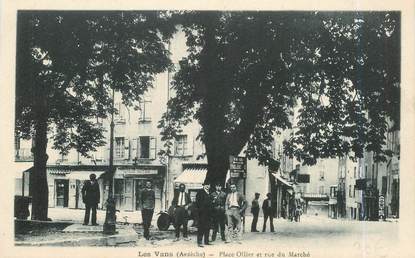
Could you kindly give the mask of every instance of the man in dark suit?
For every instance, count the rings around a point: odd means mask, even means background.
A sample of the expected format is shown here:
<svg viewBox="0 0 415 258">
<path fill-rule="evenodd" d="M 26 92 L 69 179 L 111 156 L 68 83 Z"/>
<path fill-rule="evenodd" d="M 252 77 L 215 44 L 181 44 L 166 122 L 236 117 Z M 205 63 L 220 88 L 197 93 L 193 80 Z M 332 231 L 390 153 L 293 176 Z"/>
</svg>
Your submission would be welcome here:
<svg viewBox="0 0 415 258">
<path fill-rule="evenodd" d="M 197 243 L 199 247 L 203 247 L 203 243 L 206 245 L 209 245 L 209 234 L 211 214 L 212 206 L 212 202 L 211 198 L 209 194 L 210 184 L 204 182 L 202 189 L 197 192 L 196 199 L 196 208 L 197 208 L 199 223 L 198 221 Z M 202 243 L 202 238 L 205 242 Z"/>
<path fill-rule="evenodd" d="M 212 204 L 213 208 L 212 214 L 213 222 L 213 226 L 212 241 L 216 240 L 217 233 L 220 228 L 221 239 L 226 242 L 225 231 L 226 217 L 225 210 L 226 194 L 222 189 L 222 185 L 218 184 L 215 187 L 215 191 L 211 193 Z"/>
<path fill-rule="evenodd" d="M 240 241 L 242 232 L 241 229 L 241 219 L 244 215 L 245 210 L 247 205 L 245 198 L 241 193 L 237 192 L 237 188 L 235 183 L 231 183 L 230 186 L 231 192 L 227 196 L 225 206 L 227 218 L 228 226 L 228 230 L 229 236 L 227 237 L 226 244 L 235 239 L 238 243 L 242 243 Z"/>
<path fill-rule="evenodd" d="M 251 208 L 251 212 L 253 215 L 253 220 L 251 226 L 251 232 L 258 232 L 257 228 L 257 224 L 259 213 L 260 208 L 259 207 L 259 198 L 260 194 L 259 193 L 255 193 L 255 197 L 253 201 L 252 202 Z"/>
<path fill-rule="evenodd" d="M 100 200 L 100 192 L 99 185 L 96 179 L 96 175 L 94 174 L 90 174 L 90 180 L 85 182 L 82 188 L 82 195 L 83 201 L 85 205 L 85 214 L 84 221 L 83 225 L 88 225 L 89 222 L 90 212 L 92 208 L 92 212 L 91 221 L 92 225 L 98 225 L 96 222 L 96 214 L 97 206 Z"/>
<path fill-rule="evenodd" d="M 264 200 L 263 203 L 262 207 L 264 216 L 264 221 L 263 228 L 262 232 L 265 232 L 266 228 L 266 224 L 268 217 L 270 221 L 270 228 L 271 232 L 274 232 L 273 217 L 274 216 L 271 201 L 271 197 L 272 197 L 271 193 L 267 193 L 267 199 Z"/>
<path fill-rule="evenodd" d="M 150 181 L 146 181 L 146 186 L 143 190 L 141 194 L 141 203 L 142 209 L 141 209 L 143 225 L 144 229 L 144 235 L 145 239 L 149 240 L 150 237 L 149 232 L 149 228 L 150 228 L 155 206 L 155 193 L 153 189 L 152 190 L 152 185 Z"/>
<path fill-rule="evenodd" d="M 185 240 L 189 240 L 187 236 L 188 211 L 187 211 L 191 202 L 190 196 L 189 194 L 185 192 L 185 185 L 180 183 L 179 187 L 179 191 L 175 193 L 175 195 L 172 202 L 172 206 L 174 207 L 174 212 L 173 212 L 175 227 L 175 233 L 176 239 L 173 241 L 179 241 L 180 232 L 180 228 L 183 227 L 183 237 Z"/>
</svg>

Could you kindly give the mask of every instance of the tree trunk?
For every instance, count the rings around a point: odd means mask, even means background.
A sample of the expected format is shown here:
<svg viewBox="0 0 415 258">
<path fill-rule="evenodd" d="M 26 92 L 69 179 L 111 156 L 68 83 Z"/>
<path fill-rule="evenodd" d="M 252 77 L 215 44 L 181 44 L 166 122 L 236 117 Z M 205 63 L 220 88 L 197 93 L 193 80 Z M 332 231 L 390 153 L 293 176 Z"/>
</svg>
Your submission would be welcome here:
<svg viewBox="0 0 415 258">
<path fill-rule="evenodd" d="M 227 172 L 229 168 L 229 155 L 224 149 L 220 150 L 221 149 L 216 147 L 221 145 L 215 145 L 217 146 L 207 147 L 208 170 L 205 181 L 211 184 L 211 185 L 220 184 L 224 187 Z"/>
<path fill-rule="evenodd" d="M 47 171 L 46 167 L 48 156 L 46 153 L 47 145 L 47 102 L 46 98 L 47 96 L 43 91 L 44 86 L 35 92 L 34 109 L 36 113 L 35 130 L 34 143 L 35 143 L 33 151 L 34 157 L 34 167 L 31 178 L 32 183 L 31 187 L 32 199 L 32 219 L 37 220 L 46 221 L 48 218 L 48 194 Z"/>
</svg>

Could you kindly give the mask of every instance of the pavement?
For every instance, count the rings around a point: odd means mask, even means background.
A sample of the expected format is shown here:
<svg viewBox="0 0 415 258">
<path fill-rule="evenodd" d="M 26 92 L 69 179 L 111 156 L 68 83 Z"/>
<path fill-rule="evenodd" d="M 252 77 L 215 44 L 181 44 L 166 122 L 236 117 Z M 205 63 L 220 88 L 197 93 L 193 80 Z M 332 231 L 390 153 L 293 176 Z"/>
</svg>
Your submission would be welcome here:
<svg viewBox="0 0 415 258">
<path fill-rule="evenodd" d="M 245 232 L 240 243 L 235 242 L 226 244 L 220 240 L 216 240 L 213 246 L 205 246 L 202 250 L 206 251 L 209 256 L 218 257 L 228 257 L 217 253 L 218 249 L 248 250 L 253 247 L 257 250 L 273 250 L 273 255 L 267 257 L 300 257 L 289 255 L 290 250 L 311 250 L 316 254 L 315 250 L 332 250 L 339 247 L 346 252 L 335 254 L 339 257 L 353 257 L 352 253 L 369 257 L 373 256 L 386 257 L 395 257 L 394 248 L 399 241 L 399 224 L 396 220 L 379 222 L 371 221 L 355 221 L 331 219 L 324 215 L 317 216 L 311 215 L 303 215 L 300 222 L 291 222 L 284 219 L 274 219 L 275 232 L 269 232 L 269 221 L 267 227 L 267 232 L 249 232 L 253 216 L 246 216 Z M 174 230 L 172 226 L 166 231 L 161 231 L 157 229 L 156 223 L 158 216 L 154 214 L 152 225 L 150 229 L 151 240 L 145 240 L 142 235 L 141 216 L 140 211 L 130 212 L 123 211 L 117 214 L 117 230 L 128 230 L 131 238 L 127 241 L 117 243 L 100 240 L 90 245 L 113 245 L 129 247 L 153 248 L 174 248 L 182 250 L 190 250 L 196 247 L 196 228 L 190 227 L 190 241 L 181 240 L 177 242 L 174 241 Z M 82 226 L 84 210 L 79 210 L 63 208 L 49 208 L 49 217 L 55 221 L 69 221 L 74 223 L 73 228 L 79 228 L 75 231 L 86 230 L 101 231 L 105 216 L 105 211 L 99 210 L 97 214 L 97 221 L 101 226 Z M 257 229 L 262 231 L 263 217 L 259 217 Z M 86 246 L 88 242 L 84 239 L 73 244 Z M 242 253 L 239 257 L 245 257 Z M 282 252 L 279 256 L 277 252 Z"/>
<path fill-rule="evenodd" d="M 68 221 L 78 223 L 83 223 L 85 211 L 84 209 L 57 208 L 48 208 L 48 217 L 55 221 L 55 220 L 62 221 Z M 116 213 L 117 218 L 117 222 L 123 222 L 131 224 L 136 223 L 142 223 L 141 212 L 139 211 L 130 212 L 128 211 L 121 211 Z M 105 216 L 106 210 L 97 210 L 97 222 L 102 225 L 105 220 Z M 153 220 L 158 218 L 155 213 L 153 216 Z"/>
</svg>

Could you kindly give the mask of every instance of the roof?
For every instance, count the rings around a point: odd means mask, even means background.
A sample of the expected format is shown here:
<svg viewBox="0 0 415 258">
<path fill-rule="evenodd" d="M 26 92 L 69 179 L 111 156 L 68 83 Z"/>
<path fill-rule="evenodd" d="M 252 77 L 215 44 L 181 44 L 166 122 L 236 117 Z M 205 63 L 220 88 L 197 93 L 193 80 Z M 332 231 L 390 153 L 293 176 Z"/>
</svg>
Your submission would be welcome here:
<svg viewBox="0 0 415 258">
<path fill-rule="evenodd" d="M 201 189 L 207 173 L 207 167 L 197 166 L 195 167 L 189 167 L 185 168 L 183 172 L 173 181 L 178 184 L 182 183 L 185 184 L 187 188 L 196 189 Z"/>
<path fill-rule="evenodd" d="M 19 172 L 21 173 L 26 171 L 33 167 L 33 161 L 29 162 L 14 162 L 13 165 L 12 170 L 15 172 Z"/>
<path fill-rule="evenodd" d="M 12 171 L 14 172 L 15 178 L 22 178 L 24 172 L 29 171 L 33 166 L 33 161 L 29 162 L 13 162 L 13 166 L 11 168 Z"/>
</svg>

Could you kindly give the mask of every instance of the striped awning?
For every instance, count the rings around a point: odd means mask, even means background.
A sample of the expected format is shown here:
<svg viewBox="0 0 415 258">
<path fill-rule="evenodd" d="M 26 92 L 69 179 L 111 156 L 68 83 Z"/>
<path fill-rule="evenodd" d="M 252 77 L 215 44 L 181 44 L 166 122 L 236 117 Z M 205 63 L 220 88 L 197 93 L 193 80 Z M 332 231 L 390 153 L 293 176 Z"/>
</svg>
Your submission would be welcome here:
<svg viewBox="0 0 415 258">
<path fill-rule="evenodd" d="M 181 184 L 181 183 L 185 184 L 187 189 L 201 189 L 207 173 L 207 168 L 203 167 L 187 167 L 189 168 L 185 168 L 183 172 L 174 180 L 175 184 Z"/>
<path fill-rule="evenodd" d="M 287 180 L 283 178 L 279 175 L 275 173 L 272 173 L 273 176 L 279 181 L 287 186 L 291 188 L 293 188 L 293 184 L 292 183 L 287 181 Z"/>
<path fill-rule="evenodd" d="M 47 168 L 48 173 L 51 175 L 59 175 L 66 176 L 66 175 L 71 173 L 72 172 L 71 170 L 63 169 L 62 169 L 58 167 L 53 167 L 55 168 Z"/>
</svg>

